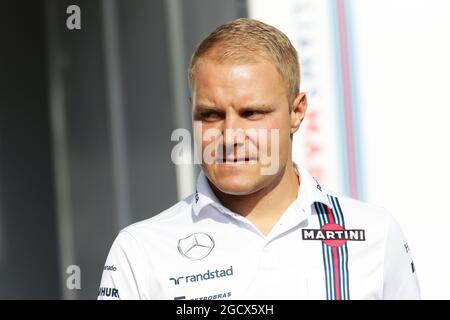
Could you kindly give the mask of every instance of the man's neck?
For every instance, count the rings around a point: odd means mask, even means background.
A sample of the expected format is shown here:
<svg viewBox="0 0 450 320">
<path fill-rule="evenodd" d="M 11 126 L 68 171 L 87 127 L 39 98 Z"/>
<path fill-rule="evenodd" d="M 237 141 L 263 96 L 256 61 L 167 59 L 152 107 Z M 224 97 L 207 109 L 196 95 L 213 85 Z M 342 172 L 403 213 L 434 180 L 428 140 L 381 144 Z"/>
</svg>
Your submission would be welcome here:
<svg viewBox="0 0 450 320">
<path fill-rule="evenodd" d="M 297 197 L 299 185 L 299 178 L 296 173 L 292 162 L 290 160 L 278 177 L 268 186 L 252 194 L 246 195 L 232 195 L 223 193 L 210 183 L 212 189 L 223 205 L 232 211 L 240 214 L 252 222 L 264 235 L 268 234 L 278 220 Z"/>
</svg>

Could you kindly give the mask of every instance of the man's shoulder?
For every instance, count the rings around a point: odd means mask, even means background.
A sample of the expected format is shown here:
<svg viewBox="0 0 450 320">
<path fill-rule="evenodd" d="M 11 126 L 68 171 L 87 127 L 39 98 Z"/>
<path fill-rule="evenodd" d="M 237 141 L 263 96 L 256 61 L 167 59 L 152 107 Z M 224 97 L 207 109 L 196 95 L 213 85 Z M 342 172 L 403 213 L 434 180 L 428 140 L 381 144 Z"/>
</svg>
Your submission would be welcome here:
<svg viewBox="0 0 450 320">
<path fill-rule="evenodd" d="M 391 212 L 386 208 L 380 205 L 375 204 L 364 200 L 360 200 L 340 193 L 335 192 L 331 190 L 324 190 L 328 197 L 331 207 L 341 211 L 342 215 L 350 220 L 355 220 L 368 223 L 374 223 L 376 222 L 385 224 L 390 222 L 394 218 Z"/>
<path fill-rule="evenodd" d="M 368 243 L 374 241 L 384 241 L 389 236 L 389 232 L 393 230 L 399 226 L 394 214 L 391 213 L 391 211 L 384 207 L 367 201 L 359 200 L 349 196 L 331 191 L 326 190 L 331 207 L 337 216 L 337 220 L 342 224 L 343 223 L 346 229 L 355 230 L 364 230 L 365 232 Z"/>
<path fill-rule="evenodd" d="M 127 233 L 136 238 L 142 235 L 149 235 L 153 231 L 158 231 L 157 234 L 166 229 L 172 228 L 176 225 L 184 225 L 189 224 L 192 220 L 191 214 L 192 206 L 193 193 L 184 199 L 179 201 L 172 206 L 153 216 L 147 219 L 136 222 L 122 229 L 121 232 Z"/>
</svg>

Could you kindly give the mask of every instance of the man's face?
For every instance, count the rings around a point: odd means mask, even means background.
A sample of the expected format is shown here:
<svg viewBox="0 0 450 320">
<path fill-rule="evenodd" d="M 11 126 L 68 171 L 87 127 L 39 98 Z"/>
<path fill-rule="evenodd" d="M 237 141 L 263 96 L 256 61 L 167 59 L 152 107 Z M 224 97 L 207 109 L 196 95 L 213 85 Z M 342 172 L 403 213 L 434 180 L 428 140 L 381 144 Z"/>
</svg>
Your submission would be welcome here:
<svg viewBox="0 0 450 320">
<path fill-rule="evenodd" d="M 192 94 L 194 128 L 197 145 L 203 148 L 202 169 L 210 181 L 223 193 L 234 195 L 248 195 L 256 192 L 276 181 L 291 156 L 291 135 L 298 127 L 293 126 L 292 113 L 289 112 L 286 89 L 278 72 L 273 64 L 263 59 L 259 59 L 254 63 L 246 64 L 218 63 L 206 56 L 197 62 L 196 80 Z M 267 174 L 267 169 L 275 164 L 274 170 Z"/>
</svg>

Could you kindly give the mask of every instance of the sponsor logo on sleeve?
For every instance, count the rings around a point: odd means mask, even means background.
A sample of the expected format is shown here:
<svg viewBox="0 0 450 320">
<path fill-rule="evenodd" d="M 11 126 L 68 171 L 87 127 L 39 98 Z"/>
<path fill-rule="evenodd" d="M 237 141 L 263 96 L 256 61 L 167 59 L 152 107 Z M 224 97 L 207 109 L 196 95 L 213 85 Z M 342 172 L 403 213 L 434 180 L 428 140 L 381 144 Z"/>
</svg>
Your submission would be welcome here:
<svg viewBox="0 0 450 320">
<path fill-rule="evenodd" d="M 101 296 L 115 298 L 119 298 L 119 293 L 118 289 L 115 288 L 101 287 L 100 286 L 98 294 L 99 298 Z"/>
<path fill-rule="evenodd" d="M 405 241 L 404 246 L 406 253 L 409 253 L 410 249 L 409 250 L 408 242 L 407 244 Z"/>
<path fill-rule="evenodd" d="M 113 271 L 113 272 L 117 270 L 117 269 L 118 268 L 113 265 L 105 265 L 103 269 L 105 271 Z"/>
</svg>

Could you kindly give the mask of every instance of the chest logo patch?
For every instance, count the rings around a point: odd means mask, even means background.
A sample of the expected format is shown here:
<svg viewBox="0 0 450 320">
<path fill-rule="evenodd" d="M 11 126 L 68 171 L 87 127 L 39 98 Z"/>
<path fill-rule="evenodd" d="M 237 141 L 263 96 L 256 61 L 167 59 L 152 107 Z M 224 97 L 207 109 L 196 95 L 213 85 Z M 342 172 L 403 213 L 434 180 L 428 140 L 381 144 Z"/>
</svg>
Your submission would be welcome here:
<svg viewBox="0 0 450 320">
<path fill-rule="evenodd" d="M 213 249 L 215 245 L 214 239 L 208 234 L 201 232 L 197 232 L 199 233 L 194 233 L 184 238 L 178 240 L 178 250 L 181 255 L 191 260 L 200 260 L 206 257 L 210 254 Z"/>
<path fill-rule="evenodd" d="M 365 241 L 365 230 L 359 229 L 346 230 L 341 226 L 337 224 L 330 223 L 323 225 L 321 229 L 302 229 L 302 240 L 320 240 L 327 245 L 331 247 L 340 247 L 344 245 L 347 241 Z"/>
</svg>

